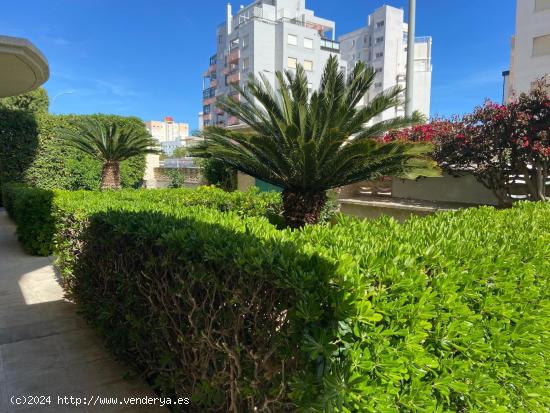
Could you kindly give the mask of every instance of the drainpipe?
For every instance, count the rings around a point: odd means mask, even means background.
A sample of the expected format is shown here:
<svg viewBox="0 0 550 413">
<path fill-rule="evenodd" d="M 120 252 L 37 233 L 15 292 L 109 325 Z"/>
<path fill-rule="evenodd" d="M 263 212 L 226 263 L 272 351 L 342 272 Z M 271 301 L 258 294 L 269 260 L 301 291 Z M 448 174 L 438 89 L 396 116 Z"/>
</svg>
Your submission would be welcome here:
<svg viewBox="0 0 550 413">
<path fill-rule="evenodd" d="M 232 31 L 232 7 L 230 3 L 228 1 L 227 8 L 227 20 L 226 18 L 227 26 L 227 35 L 230 35 Z"/>
<path fill-rule="evenodd" d="M 415 36 L 416 3 L 416 0 L 409 0 L 409 12 L 408 35 L 407 60 L 406 83 L 406 101 L 405 112 L 406 116 L 411 116 L 413 112 L 414 77 L 414 58 Z"/>
</svg>

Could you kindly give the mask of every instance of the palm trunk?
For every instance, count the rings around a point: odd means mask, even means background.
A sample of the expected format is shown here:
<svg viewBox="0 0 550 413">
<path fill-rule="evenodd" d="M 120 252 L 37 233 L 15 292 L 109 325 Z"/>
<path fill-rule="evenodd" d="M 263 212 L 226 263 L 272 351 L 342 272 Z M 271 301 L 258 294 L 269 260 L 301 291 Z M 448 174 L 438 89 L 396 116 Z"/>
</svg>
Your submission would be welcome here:
<svg viewBox="0 0 550 413">
<path fill-rule="evenodd" d="M 120 163 L 116 161 L 108 161 L 103 164 L 102 171 L 102 176 L 101 189 L 103 190 L 107 189 L 111 189 L 115 190 L 120 189 Z"/>
<path fill-rule="evenodd" d="M 286 221 L 286 225 L 292 228 L 300 228 L 307 224 L 315 224 L 319 221 L 320 215 L 327 199 L 325 191 L 307 192 L 300 192 L 289 190 L 284 190 L 282 194 L 283 198 L 283 215 Z"/>
</svg>

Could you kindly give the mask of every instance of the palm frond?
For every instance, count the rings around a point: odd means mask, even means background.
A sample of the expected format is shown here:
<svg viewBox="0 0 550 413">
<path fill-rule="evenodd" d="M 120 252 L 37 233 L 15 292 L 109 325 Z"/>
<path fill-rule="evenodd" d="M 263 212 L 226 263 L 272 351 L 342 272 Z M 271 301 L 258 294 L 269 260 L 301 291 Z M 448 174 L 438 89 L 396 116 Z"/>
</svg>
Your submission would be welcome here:
<svg viewBox="0 0 550 413">
<path fill-rule="evenodd" d="M 62 130 L 60 134 L 64 142 L 68 145 L 82 151 L 103 162 L 119 162 L 134 156 L 150 153 L 158 153 L 158 144 L 144 129 L 131 125 L 121 127 L 114 123 L 103 122 L 93 119 L 89 119 L 81 122 L 75 130 Z"/>
<path fill-rule="evenodd" d="M 228 113 L 238 118 L 248 126 L 248 131 L 238 131 L 215 127 L 208 127 L 203 131 L 204 143 L 190 152 L 196 156 L 204 157 L 209 156 L 222 160 L 236 169 L 273 184 L 294 191 L 321 191 L 384 175 L 408 177 L 438 175 L 438 169 L 426 154 L 431 150 L 428 146 L 396 142 L 384 144 L 375 139 L 390 130 L 408 126 L 424 121 L 417 112 L 410 118 L 400 117 L 384 121 L 375 121 L 379 115 L 400 104 L 401 88 L 391 88 L 379 94 L 361 107 L 361 102 L 375 81 L 375 71 L 360 62 L 353 68 L 347 78 L 339 68 L 338 58 L 332 56 L 325 65 L 319 89 L 310 94 L 307 85 L 307 75 L 299 64 L 296 71 L 277 72 L 275 76 L 276 85 L 272 85 L 265 76 L 250 77 L 245 88 L 236 86 L 240 99 L 222 98 L 217 105 Z"/>
</svg>

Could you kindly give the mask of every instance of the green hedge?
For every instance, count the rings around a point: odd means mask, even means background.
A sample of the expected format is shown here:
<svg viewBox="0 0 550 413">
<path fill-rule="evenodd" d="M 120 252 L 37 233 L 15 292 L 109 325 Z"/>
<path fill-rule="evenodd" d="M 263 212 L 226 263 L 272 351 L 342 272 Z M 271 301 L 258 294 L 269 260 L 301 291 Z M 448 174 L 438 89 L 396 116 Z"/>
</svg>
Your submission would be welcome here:
<svg viewBox="0 0 550 413">
<path fill-rule="evenodd" d="M 7 212 L 17 222 L 17 233 L 20 241 L 27 252 L 37 255 L 47 255 L 52 253 L 56 219 L 66 205 L 77 211 L 83 210 L 87 213 L 103 211 L 112 208 L 145 208 L 171 210 L 187 206 L 201 206 L 221 211 L 233 211 L 240 216 L 265 216 L 276 223 L 282 209 L 280 195 L 273 193 L 259 193 L 255 190 L 229 193 L 214 187 L 201 187 L 197 189 L 183 189 L 135 190 L 129 189 L 117 191 L 78 191 L 46 190 L 13 183 L 2 185 L 2 196 Z"/>
<path fill-rule="evenodd" d="M 504 212 L 487 207 L 412 219 L 401 225 L 392 220 L 363 221 L 342 217 L 336 225 L 308 227 L 299 231 L 279 231 L 264 218 L 173 202 L 150 202 L 146 196 L 157 191 L 142 193 L 137 198 L 129 191 L 131 202 L 113 202 L 112 193 L 60 192 L 55 195 L 56 251 L 69 294 L 79 303 L 84 315 L 105 337 L 110 348 L 122 358 L 135 365 L 164 395 L 191 396 L 195 412 L 266 411 L 424 412 L 545 412 L 550 407 L 548 356 L 550 345 L 550 204 L 522 203 Z"/>
<path fill-rule="evenodd" d="M 69 147 L 59 139 L 59 130 L 73 128 L 84 119 L 93 118 L 122 125 L 133 124 L 144 128 L 143 122 L 139 118 L 110 115 L 53 115 L 43 111 L 34 112 L 22 110 L 16 110 L 0 106 L 0 183 L 17 182 L 46 189 L 68 189 L 72 190 L 85 189 L 91 190 L 99 189 L 101 178 L 101 166 L 100 162 L 74 148 Z M 145 157 L 139 156 L 121 162 L 121 185 L 125 188 L 136 188 L 141 186 L 145 167 Z"/>
</svg>

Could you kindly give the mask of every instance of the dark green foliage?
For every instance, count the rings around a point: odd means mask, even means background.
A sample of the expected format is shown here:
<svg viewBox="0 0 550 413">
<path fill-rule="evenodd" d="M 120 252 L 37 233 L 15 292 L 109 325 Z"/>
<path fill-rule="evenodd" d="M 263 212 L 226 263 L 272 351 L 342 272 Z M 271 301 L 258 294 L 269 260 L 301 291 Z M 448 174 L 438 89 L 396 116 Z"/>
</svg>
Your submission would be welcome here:
<svg viewBox="0 0 550 413">
<path fill-rule="evenodd" d="M 123 117 L 112 115 L 53 115 L 46 113 L 32 114 L 27 112 L 0 109 L 0 182 L 20 182 L 47 189 L 98 189 L 101 181 L 101 163 L 80 151 L 63 144 L 58 131 L 74 128 L 79 121 L 86 119 L 96 119 L 121 125 L 135 125 L 135 127 L 144 128 L 140 119 L 133 117 Z M 121 162 L 121 178 L 122 186 L 127 188 L 140 187 L 145 165 L 145 157 L 139 156 Z"/>
<path fill-rule="evenodd" d="M 3 98 L 0 99 L 0 108 L 11 110 L 19 110 L 34 113 L 47 113 L 49 109 L 49 98 L 47 92 L 43 87 L 39 87 L 39 88 L 27 93 L 21 95 Z"/>
<path fill-rule="evenodd" d="M 66 204 L 70 204 L 77 208 L 82 207 L 84 211 L 101 211 L 118 206 L 122 208 L 129 208 L 136 204 L 142 207 L 175 209 L 186 206 L 201 206 L 221 211 L 233 211 L 240 216 L 265 216 L 271 219 L 279 215 L 281 210 L 281 202 L 279 194 L 273 193 L 259 193 L 253 190 L 245 192 L 233 192 L 229 193 L 213 187 L 202 187 L 198 189 L 140 190 L 122 190 L 118 192 L 78 191 L 72 192 L 55 190 L 51 191 L 27 187 L 21 184 L 5 184 L 2 189 L 2 195 L 7 211 L 17 224 L 19 237 L 25 249 L 32 254 L 47 255 L 52 252 L 52 227 L 49 223 L 53 222 L 58 209 Z M 46 198 L 50 200 L 48 207 L 44 207 L 39 200 Z M 27 215 L 40 217 L 36 219 L 26 220 Z"/>
<path fill-rule="evenodd" d="M 159 152 L 156 148 L 156 142 L 142 125 L 128 123 L 124 125 L 120 125 L 116 122 L 111 122 L 107 119 L 90 118 L 75 121 L 75 129 L 65 128 L 60 132 L 63 138 L 62 142 L 83 152 L 102 162 L 117 161 L 121 161 L 139 155 L 150 153 L 155 154 Z"/>
<path fill-rule="evenodd" d="M 9 216 L 17 223 L 17 236 L 23 247 L 29 253 L 35 255 L 50 255 L 55 227 L 55 223 L 53 211 L 53 202 L 54 192 L 37 188 L 27 187 L 21 184 L 4 184 L 2 187 L 2 198 L 4 202 L 4 206 Z"/>
<path fill-rule="evenodd" d="M 16 181 L 21 182 L 25 181 L 26 172 L 31 166 L 38 150 L 39 143 L 37 138 L 39 131 L 39 127 L 34 115 L 28 112 L 17 110 L 13 110 L 0 107 L 0 185 L 4 182 Z"/>
<path fill-rule="evenodd" d="M 175 168 L 165 168 L 163 172 L 163 173 L 170 181 L 169 187 L 172 188 L 183 188 L 185 185 L 185 175 L 183 171 L 179 169 Z"/>
<path fill-rule="evenodd" d="M 259 79 L 252 75 L 244 87 L 234 86 L 241 98 L 228 97 L 218 100 L 218 107 L 241 121 L 247 127 L 234 129 L 214 126 L 205 128 L 202 134 L 205 140 L 189 151 L 196 156 L 215 159 L 239 171 L 281 188 L 283 193 L 283 213 L 288 226 L 295 227 L 317 223 L 326 200 L 325 191 L 365 180 L 374 180 L 382 176 L 398 176 L 408 178 L 439 175 L 436 165 L 428 156 L 431 145 L 398 141 L 382 144 L 374 139 L 392 129 L 397 129 L 423 121 L 423 116 L 416 112 L 411 118 L 398 117 L 385 121 L 376 121 L 382 113 L 399 105 L 402 88 L 394 87 L 378 94 L 364 105 L 364 98 L 375 81 L 376 71 L 358 62 L 347 77 L 340 71 L 338 59 L 331 55 L 324 69 L 319 89 L 310 94 L 306 71 L 299 65 L 295 71 L 276 72 L 276 87 L 261 73 Z"/>
<path fill-rule="evenodd" d="M 204 178 L 210 185 L 214 185 L 228 191 L 235 190 L 237 187 L 237 181 L 236 170 L 221 160 L 213 158 L 205 158 L 197 161 L 201 168 L 201 173 Z"/>
<path fill-rule="evenodd" d="M 55 191 L 56 253 L 68 291 L 80 305 L 86 318 L 103 333 L 112 351 L 139 368 L 164 395 L 192 396 L 194 411 L 209 412 L 287 411 L 400 412 L 545 412 L 550 405 L 548 360 L 550 345 L 550 205 L 543 203 L 521 203 L 508 210 L 500 211 L 487 207 L 412 219 L 401 225 L 389 218 L 370 222 L 341 217 L 334 226 L 311 226 L 299 231 L 278 231 L 264 218 L 220 209 L 240 210 L 236 203 L 205 203 L 217 209 L 186 205 L 170 195 L 176 191 L 122 191 L 118 194 Z M 210 194 L 218 201 L 232 195 L 208 187 L 199 191 L 183 190 L 190 200 Z"/>
</svg>

